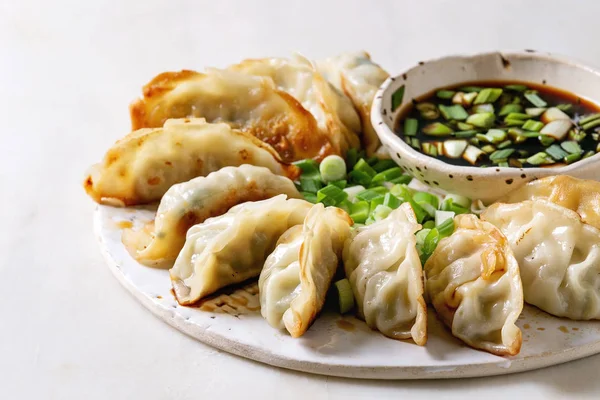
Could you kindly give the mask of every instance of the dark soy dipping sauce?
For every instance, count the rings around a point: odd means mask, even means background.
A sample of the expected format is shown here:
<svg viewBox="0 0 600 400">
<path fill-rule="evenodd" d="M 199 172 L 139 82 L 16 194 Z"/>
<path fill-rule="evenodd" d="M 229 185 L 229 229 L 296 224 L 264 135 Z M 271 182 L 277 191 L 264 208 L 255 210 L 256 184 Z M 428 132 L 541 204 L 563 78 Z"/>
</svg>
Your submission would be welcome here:
<svg viewBox="0 0 600 400">
<path fill-rule="evenodd" d="M 395 122 L 395 133 L 404 140 L 404 122 L 407 117 L 417 119 L 419 128 L 415 137 L 421 142 L 438 142 L 457 138 L 453 136 L 435 137 L 425 134 L 421 131 L 422 127 L 435 122 L 449 123 L 440 113 L 439 118 L 431 119 L 424 119 L 415 107 L 416 104 L 424 102 L 432 103 L 437 106 L 441 104 L 448 106 L 453 106 L 452 98 L 446 99 L 439 99 L 436 94 L 439 90 L 462 91 L 458 89 L 468 86 L 475 86 L 483 88 L 504 88 L 508 85 L 522 85 L 527 86 L 528 90 L 536 90 L 538 94 L 547 104 L 546 109 L 561 104 L 570 104 L 571 108 L 567 113 L 574 124 L 574 128 L 578 128 L 578 122 L 582 116 L 593 114 L 600 112 L 600 106 L 588 100 L 567 91 L 542 84 L 517 81 L 473 81 L 435 89 L 429 93 L 412 100 L 412 104 L 406 105 L 399 114 Z M 537 138 L 530 138 L 522 143 L 513 143 L 509 146 L 516 151 L 525 150 L 529 156 L 546 151 L 548 146 L 543 145 Z M 483 167 L 498 167 L 485 155 L 474 165 L 462 158 L 450 158 L 439 154 L 434 157 L 452 165 Z M 592 136 L 600 133 L 600 127 L 586 131 L 586 137 L 578 142 L 583 151 L 583 155 L 592 151 L 596 153 L 599 142 Z M 497 116 L 501 106 L 501 98 L 494 102 L 495 120 L 491 129 L 508 129 L 504 122 L 505 116 Z M 509 94 L 513 97 L 520 97 L 523 113 L 525 108 L 535 108 L 536 106 L 524 99 L 523 93 L 504 90 L 503 94 Z M 540 165 L 533 165 L 526 163 L 519 165 L 509 165 L 520 167 L 548 167 L 565 166 L 564 162 L 556 160 L 554 164 Z M 480 133 L 484 134 L 489 130 L 486 128 L 474 128 Z M 570 140 L 568 135 L 563 140 L 554 142 L 559 146 L 562 142 Z M 465 110 L 470 114 L 472 106 L 464 106 Z M 422 149 L 417 150 L 425 154 Z M 514 158 L 518 157 L 515 152 Z"/>
</svg>

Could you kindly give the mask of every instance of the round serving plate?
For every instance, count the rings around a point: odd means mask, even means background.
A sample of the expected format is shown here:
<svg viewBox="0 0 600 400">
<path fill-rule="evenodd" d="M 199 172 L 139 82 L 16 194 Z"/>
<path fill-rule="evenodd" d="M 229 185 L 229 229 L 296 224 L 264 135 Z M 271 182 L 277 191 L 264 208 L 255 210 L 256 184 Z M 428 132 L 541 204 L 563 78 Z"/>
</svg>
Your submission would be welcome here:
<svg viewBox="0 0 600 400">
<path fill-rule="evenodd" d="M 95 232 L 108 265 L 119 281 L 152 313 L 178 330 L 213 347 L 247 358 L 279 367 L 319 374 L 345 377 L 383 379 L 412 379 L 457 378 L 505 374 L 545 367 L 577 359 L 600 352 L 600 321 L 580 322 L 553 317 L 535 308 L 526 306 L 518 322 L 523 334 L 523 344 L 520 354 L 514 357 L 500 357 L 472 349 L 453 337 L 437 319 L 434 311 L 429 309 L 427 346 L 421 347 L 409 341 L 395 341 L 369 329 L 365 323 L 351 316 L 344 316 L 325 310 L 302 338 L 294 339 L 286 333 L 273 329 L 261 316 L 256 282 L 250 282 L 210 298 L 195 307 L 179 306 L 172 295 L 168 271 L 146 267 L 138 263 L 130 256 L 121 242 L 121 231 L 127 227 L 140 227 L 154 218 L 154 210 L 147 208 L 116 208 L 99 205 L 95 213 Z"/>
</svg>

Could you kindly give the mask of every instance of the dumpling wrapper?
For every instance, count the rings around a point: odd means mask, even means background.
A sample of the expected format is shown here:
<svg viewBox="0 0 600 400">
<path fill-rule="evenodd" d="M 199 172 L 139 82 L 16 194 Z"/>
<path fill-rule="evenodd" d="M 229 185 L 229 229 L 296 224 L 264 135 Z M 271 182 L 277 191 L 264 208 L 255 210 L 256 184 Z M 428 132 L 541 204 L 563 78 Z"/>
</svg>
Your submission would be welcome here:
<svg viewBox="0 0 600 400">
<path fill-rule="evenodd" d="M 506 238 L 498 229 L 488 222 L 482 221 L 472 214 L 455 216 L 455 230 L 452 235 L 441 240 L 424 266 L 426 285 L 429 299 L 443 322 L 450 328 L 453 335 L 472 347 L 498 355 L 516 355 L 520 350 L 522 339 L 521 331 L 515 324 L 523 308 L 523 291 L 518 265 Z"/>
<path fill-rule="evenodd" d="M 371 106 L 377 90 L 390 75 L 371 59 L 367 52 L 362 51 L 353 53 L 345 53 L 317 62 L 317 68 L 332 84 L 349 97 L 361 116 L 363 131 L 362 143 L 368 155 L 375 154 L 380 144 L 379 139 L 371 123 Z"/>
<path fill-rule="evenodd" d="M 151 226 L 141 230 L 123 230 L 123 242 L 134 257 L 141 263 L 151 266 L 165 266 L 165 263 L 174 261 L 185 243 L 186 235 L 189 228 L 209 218 L 224 214 L 232 207 L 243 202 L 263 200 L 282 194 L 286 195 L 290 198 L 303 198 L 292 181 L 285 177 L 273 174 L 268 168 L 249 165 L 244 165 L 237 167 L 225 167 L 204 177 L 195 178 L 187 182 L 174 185 L 163 196 Z"/>
<path fill-rule="evenodd" d="M 305 109 L 311 113 L 315 118 L 321 131 L 327 135 L 337 154 L 344 156 L 349 148 L 360 148 L 359 134 L 361 130 L 361 121 L 352 104 L 347 97 L 335 90 L 312 65 L 309 61 L 298 55 L 296 55 L 290 59 L 279 58 L 249 59 L 228 68 L 249 75 L 267 77 L 271 78 L 279 90 L 283 90 L 299 101 Z"/>
<path fill-rule="evenodd" d="M 357 233 L 346 242 L 343 255 L 345 272 L 350 282 L 356 301 L 359 317 L 365 320 L 368 326 L 381 332 L 386 336 L 395 339 L 413 339 L 417 345 L 425 345 L 427 338 L 427 309 L 423 295 L 424 290 L 422 266 L 416 248 L 415 232 L 421 228 L 410 205 L 406 202 L 383 220 L 357 229 Z"/>
<path fill-rule="evenodd" d="M 325 304 L 326 295 L 341 259 L 344 243 L 350 234 L 352 221 L 346 212 L 336 207 L 325 207 L 321 204 L 316 204 L 309 212 L 302 226 L 291 227 L 280 239 L 275 249 L 266 260 L 259 279 L 259 286 L 261 313 L 271 326 L 280 329 L 286 328 L 292 337 L 299 337 L 305 333 Z"/>
<path fill-rule="evenodd" d="M 102 162 L 93 166 L 84 180 L 84 188 L 91 197 L 99 203 L 125 206 L 143 204 L 159 200 L 172 185 L 201 176 L 205 176 L 224 167 L 250 164 L 265 167 L 275 174 L 296 179 L 300 171 L 298 167 L 283 163 L 276 152 L 269 146 L 250 135 L 233 129 L 227 124 L 211 124 L 202 119 L 177 119 L 167 121 L 163 128 L 143 129 L 133 132 L 117 142 L 106 154 Z"/>
<path fill-rule="evenodd" d="M 567 208 L 578 213 L 584 222 L 600 229 L 600 182 L 591 180 L 584 180 L 564 175 L 546 177 L 530 182 L 510 193 L 505 197 L 498 200 L 497 203 L 518 203 L 526 200 L 545 199 L 563 207 Z"/>
<path fill-rule="evenodd" d="M 272 146 L 286 162 L 309 158 L 320 159 L 333 152 L 329 139 L 319 128 L 315 119 L 296 99 L 287 93 L 277 89 L 272 79 L 262 77 L 250 76 L 236 71 L 210 69 L 205 74 L 192 71 L 166 72 L 157 76 L 143 88 L 143 97 L 133 102 L 130 107 L 132 130 L 147 127 L 161 127 L 167 119 L 189 117 L 203 117 L 209 122 L 222 122 L 249 133 Z"/>
<path fill-rule="evenodd" d="M 519 264 L 525 301 L 553 315 L 578 320 L 600 319 L 600 230 L 590 225 L 583 223 L 577 213 L 548 201 L 540 199 L 513 204 L 494 204 L 482 214 L 482 218 L 495 225 L 505 234 Z"/>
<path fill-rule="evenodd" d="M 189 228 L 184 246 L 170 271 L 172 284 L 177 301 L 182 305 L 192 304 L 222 288 L 258 276 L 268 255 L 272 252 L 280 236 L 289 228 L 302 223 L 313 205 L 305 200 L 293 199 L 286 200 L 285 195 L 280 195 L 267 200 L 243 203 L 233 207 L 224 215 L 208 219 L 204 222 Z"/>
</svg>

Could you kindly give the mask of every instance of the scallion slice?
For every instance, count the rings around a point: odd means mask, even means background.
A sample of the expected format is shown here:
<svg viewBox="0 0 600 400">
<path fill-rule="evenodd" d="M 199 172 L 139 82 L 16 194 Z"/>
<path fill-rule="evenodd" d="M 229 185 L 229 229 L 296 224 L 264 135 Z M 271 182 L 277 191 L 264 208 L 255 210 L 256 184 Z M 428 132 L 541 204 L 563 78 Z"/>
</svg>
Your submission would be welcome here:
<svg viewBox="0 0 600 400">
<path fill-rule="evenodd" d="M 447 90 L 443 89 L 444 90 L 439 90 L 436 92 L 436 96 L 441 99 L 450 99 L 454 96 L 456 92 L 451 90 Z"/>
<path fill-rule="evenodd" d="M 518 104 L 507 104 L 503 106 L 502 107 L 500 111 L 499 110 L 498 116 L 506 116 L 511 113 L 520 113 L 522 110 L 522 106 Z"/>
<path fill-rule="evenodd" d="M 397 184 L 390 189 L 390 193 L 395 196 L 399 198 L 402 202 L 408 202 L 412 197 L 414 193 L 413 191 L 404 184 Z"/>
<path fill-rule="evenodd" d="M 564 158 L 564 162 L 567 164 L 571 164 L 581 159 L 582 153 L 574 153 L 570 154 Z"/>
<path fill-rule="evenodd" d="M 532 104 L 536 107 L 545 107 L 548 105 L 547 104 L 544 100 L 539 97 L 536 91 L 527 91 L 524 93 L 524 97 Z"/>
<path fill-rule="evenodd" d="M 316 193 L 323 187 L 323 184 L 319 178 L 317 178 L 310 176 L 302 176 L 301 174 L 300 179 L 300 184 L 301 190 L 305 192 Z"/>
<path fill-rule="evenodd" d="M 372 183 L 388 182 L 399 177 L 403 175 L 403 174 L 402 170 L 398 167 L 394 167 L 387 170 L 381 172 L 375 175 L 372 179 Z"/>
<path fill-rule="evenodd" d="M 539 152 L 526 159 L 528 164 L 535 165 L 541 165 L 552 164 L 556 162 L 544 152 Z"/>
<path fill-rule="evenodd" d="M 578 130 L 575 128 L 570 130 L 569 129 L 568 136 L 569 140 L 573 140 L 579 142 L 583 140 L 588 135 L 583 131 Z"/>
<path fill-rule="evenodd" d="M 358 185 L 356 186 L 347 187 L 343 189 L 348 195 L 348 200 L 354 202 L 357 194 L 365 190 L 365 187 Z"/>
<path fill-rule="evenodd" d="M 359 201 L 352 204 L 350 208 L 350 216 L 355 223 L 364 223 L 367 219 L 369 215 L 370 207 L 369 202 L 365 201 Z"/>
<path fill-rule="evenodd" d="M 478 105 L 476 104 L 493 103 L 502 95 L 503 91 L 501 88 L 487 88 L 480 91 L 472 104 Z"/>
<path fill-rule="evenodd" d="M 353 169 L 355 171 L 359 171 L 365 173 L 371 177 L 371 178 L 375 176 L 376 175 L 376 171 L 371 167 L 367 161 L 363 158 L 358 161 L 355 165 Z"/>
<path fill-rule="evenodd" d="M 343 190 L 337 186 L 331 184 L 321 189 L 317 193 L 317 201 L 322 203 L 328 206 L 334 206 L 338 204 L 347 199 L 348 193 Z"/>
<path fill-rule="evenodd" d="M 460 91 L 467 93 L 477 93 L 483 90 L 483 88 L 478 86 L 474 86 L 470 85 L 472 86 L 464 86 L 459 88 Z"/>
<path fill-rule="evenodd" d="M 436 227 L 438 227 L 447 220 L 449 219 L 453 219 L 455 215 L 455 213 L 451 211 L 449 211 L 437 210 L 435 214 L 435 223 Z"/>
<path fill-rule="evenodd" d="M 524 85 L 520 84 L 512 84 L 504 86 L 504 89 L 517 92 L 523 92 L 528 89 L 528 87 Z"/>
<path fill-rule="evenodd" d="M 443 142 L 444 152 L 444 156 L 451 158 L 460 158 L 468 145 L 467 140 L 447 140 Z"/>
<path fill-rule="evenodd" d="M 307 192 L 302 191 L 301 194 L 305 200 L 311 203 L 316 204 L 317 202 L 317 196 L 315 193 Z"/>
<path fill-rule="evenodd" d="M 319 170 L 323 181 L 326 183 L 343 179 L 346 177 L 346 165 L 344 160 L 342 157 L 335 155 L 330 155 L 325 157 L 319 166 Z"/>
<path fill-rule="evenodd" d="M 491 154 L 495 152 L 496 150 L 496 149 L 493 145 L 489 144 L 487 144 L 480 149 L 487 154 Z"/>
<path fill-rule="evenodd" d="M 371 182 L 372 176 L 362 171 L 356 170 L 354 170 L 350 172 L 349 171 L 348 176 L 349 180 L 353 183 L 364 186 L 368 186 Z"/>
<path fill-rule="evenodd" d="M 391 168 L 396 167 L 397 167 L 397 164 L 391 159 L 379 159 L 372 167 L 377 173 L 382 172 Z"/>
<path fill-rule="evenodd" d="M 439 116 L 439 112 L 437 108 L 433 103 L 424 102 L 422 103 L 418 103 L 415 107 L 420 113 L 423 118 L 428 120 L 432 120 L 438 118 Z"/>
<path fill-rule="evenodd" d="M 563 148 L 562 149 L 571 154 L 579 154 L 583 153 L 583 151 L 581 147 L 578 142 L 572 141 L 564 141 L 559 145 Z"/>
<path fill-rule="evenodd" d="M 434 136 L 450 136 L 453 132 L 453 130 L 440 122 L 436 122 L 429 124 L 422 128 L 422 132 L 427 135 Z"/>
<path fill-rule="evenodd" d="M 570 117 L 565 113 L 556 107 L 553 107 L 549 108 L 541 115 L 540 120 L 545 124 L 547 124 L 553 121 L 558 120 L 570 120 Z"/>
<path fill-rule="evenodd" d="M 454 136 L 457 138 L 470 138 L 474 136 L 478 132 L 475 130 L 467 130 L 465 131 L 458 131 L 454 133 Z"/>
<path fill-rule="evenodd" d="M 559 161 L 563 159 L 569 155 L 569 153 L 565 152 L 561 147 L 555 144 L 552 144 L 552 145 L 547 148 L 546 148 L 545 152 L 554 159 L 554 160 Z"/>
<path fill-rule="evenodd" d="M 448 216 L 441 220 L 443 221 L 437 224 L 437 212 L 436 215 L 436 228 L 438 231 L 441 239 L 449 236 L 453 233 L 455 228 L 454 219 L 454 212 L 438 211 L 440 213 L 447 213 Z"/>
<path fill-rule="evenodd" d="M 386 193 L 384 197 L 383 204 L 384 205 L 391 208 L 391 209 L 395 209 L 399 207 L 402 203 L 397 197 L 390 193 Z"/>
<path fill-rule="evenodd" d="M 598 126 L 600 126 L 600 119 L 598 119 L 591 121 L 586 123 L 586 124 L 581 125 L 581 128 L 584 130 L 589 130 Z"/>
<path fill-rule="evenodd" d="M 370 188 L 356 194 L 355 198 L 359 200 L 371 201 L 372 200 L 379 197 L 383 198 L 387 192 L 386 188 L 382 186 L 377 186 L 379 187 Z"/>
<path fill-rule="evenodd" d="M 504 149 L 498 150 L 494 152 L 489 156 L 490 160 L 494 161 L 499 160 L 505 160 L 513 154 L 515 150 L 514 149 L 508 148 L 509 149 Z"/>
<path fill-rule="evenodd" d="M 473 130 L 474 127 L 471 125 L 464 122 L 458 122 L 457 124 L 457 128 L 461 131 L 469 131 Z"/>
<path fill-rule="evenodd" d="M 495 117 L 493 113 L 480 113 L 474 114 L 469 116 L 466 121 L 467 123 L 480 128 L 490 128 L 493 124 Z"/>
<path fill-rule="evenodd" d="M 472 145 L 468 145 L 464 153 L 463 154 L 463 158 L 471 164 L 476 165 L 478 160 L 483 156 L 486 154 L 483 151 L 476 147 Z"/>
<path fill-rule="evenodd" d="M 546 147 L 551 145 L 552 144 L 557 140 L 551 136 L 545 135 L 539 135 L 538 138 L 541 144 Z"/>
<path fill-rule="evenodd" d="M 565 137 L 572 126 L 571 120 L 559 119 L 560 120 L 555 120 L 545 125 L 540 131 L 541 134 L 547 135 L 552 137 L 557 140 L 561 140 Z"/>
<path fill-rule="evenodd" d="M 403 132 L 405 136 L 414 136 L 417 134 L 418 128 L 418 120 L 413 118 L 407 118 L 404 122 L 404 132 Z"/>
<path fill-rule="evenodd" d="M 525 130 L 538 132 L 539 131 L 544 127 L 544 123 L 530 119 L 530 120 L 525 121 L 521 128 Z"/>
<path fill-rule="evenodd" d="M 475 113 L 494 113 L 494 109 L 493 105 L 489 103 L 487 103 L 483 104 L 477 105 L 472 108 L 472 112 Z"/>
<path fill-rule="evenodd" d="M 542 107 L 540 108 L 527 108 L 525 109 L 525 113 L 531 117 L 538 117 L 542 115 L 546 110 L 547 109 Z"/>
<path fill-rule="evenodd" d="M 457 105 L 447 106 L 441 104 L 438 106 L 443 117 L 447 120 L 455 120 L 460 121 L 464 120 L 468 117 L 468 113 L 465 110 L 461 105 Z"/>
<path fill-rule="evenodd" d="M 348 279 L 345 278 L 335 282 L 334 285 L 337 291 L 338 296 L 338 300 L 339 310 L 342 315 L 350 311 L 354 306 L 355 301 L 352 289 L 350 283 Z"/>
<path fill-rule="evenodd" d="M 582 118 L 578 121 L 578 124 L 581 126 L 596 120 L 600 119 L 600 113 L 598 113 L 594 114 L 588 115 Z"/>
<path fill-rule="evenodd" d="M 377 205 L 377 206 L 372 213 L 373 218 L 377 221 L 379 221 L 385 219 L 393 210 L 393 209 L 385 205 L 381 204 L 382 205 Z"/>
</svg>

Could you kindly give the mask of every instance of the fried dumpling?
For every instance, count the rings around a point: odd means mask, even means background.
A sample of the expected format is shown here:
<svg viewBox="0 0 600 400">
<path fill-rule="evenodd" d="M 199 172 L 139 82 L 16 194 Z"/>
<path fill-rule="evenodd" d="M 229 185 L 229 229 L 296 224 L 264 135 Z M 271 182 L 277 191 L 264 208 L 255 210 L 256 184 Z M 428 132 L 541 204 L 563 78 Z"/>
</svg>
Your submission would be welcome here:
<svg viewBox="0 0 600 400">
<path fill-rule="evenodd" d="M 209 124 L 203 119 L 168 120 L 162 128 L 148 129 L 141 129 L 130 134 L 116 143 L 106 154 L 102 163 L 93 166 L 84 180 L 84 188 L 91 197 L 98 202 L 114 205 L 134 205 L 147 203 L 159 200 L 172 185 L 200 176 L 205 176 L 223 167 L 250 164 L 266 167 L 274 173 L 294 179 L 299 175 L 299 168 L 282 162 L 272 148 L 248 134 L 232 129 L 226 124 Z"/>
<path fill-rule="evenodd" d="M 368 326 L 393 339 L 412 339 L 419 345 L 425 345 L 427 338 L 427 310 L 423 296 L 424 292 L 422 267 L 416 247 L 415 232 L 420 229 L 412 209 L 408 203 L 405 203 L 383 220 L 364 227 L 358 228 L 356 234 L 346 242 L 343 255 L 345 272 L 350 282 L 356 301 L 359 317 L 365 320 Z"/>
<path fill-rule="evenodd" d="M 497 226 L 506 236 L 519 264 L 525 301 L 553 315 L 577 320 L 600 319 L 600 230 L 583 222 L 576 212 L 546 200 L 529 200 L 514 204 L 495 203 L 482 214 L 482 218 Z"/>
<path fill-rule="evenodd" d="M 584 180 L 566 176 L 560 175 L 547 177 L 530 182 L 510 193 L 505 197 L 497 201 L 500 203 L 517 203 L 526 200 L 545 199 L 561 206 L 577 212 L 581 217 L 584 222 L 600 229 L 600 182 L 591 180 Z"/>
<path fill-rule="evenodd" d="M 143 97 L 133 102 L 130 107 L 132 130 L 147 127 L 161 127 L 168 118 L 201 117 L 210 122 L 222 122 L 249 133 L 272 146 L 286 162 L 309 158 L 321 159 L 333 151 L 328 138 L 319 128 L 315 119 L 296 99 L 287 93 L 277 89 L 272 79 L 247 75 L 236 71 L 210 69 L 205 74 L 192 71 L 167 72 L 157 76 L 143 88 Z"/>
<path fill-rule="evenodd" d="M 261 200 L 284 194 L 291 198 L 302 198 L 292 181 L 285 177 L 274 174 L 267 168 L 250 165 L 244 165 L 237 167 L 225 167 L 204 177 L 198 177 L 186 182 L 174 185 L 163 196 L 154 220 L 150 229 L 134 230 L 124 230 L 123 235 L 123 242 L 136 259 L 145 265 L 156 266 L 175 260 L 185 241 L 187 230 L 194 225 L 203 222 L 208 218 L 224 214 L 232 207 L 243 202 Z"/>
<path fill-rule="evenodd" d="M 362 51 L 354 53 L 346 53 L 317 62 L 317 68 L 331 83 L 349 97 L 361 116 L 363 131 L 362 142 L 367 154 L 371 155 L 378 149 L 380 142 L 370 120 L 371 106 L 376 92 L 383 83 L 390 75 L 378 65 L 372 61 L 368 53 Z"/>
<path fill-rule="evenodd" d="M 249 59 L 230 67 L 231 70 L 250 75 L 267 77 L 271 78 L 279 90 L 283 90 L 299 101 L 305 109 L 311 113 L 315 118 L 321 131 L 327 135 L 337 154 L 345 155 L 348 149 L 360 147 L 359 134 L 361 130 L 361 123 L 358 115 L 354 109 L 352 103 L 342 94 L 336 91 L 308 61 L 297 55 L 289 59 L 279 58 Z"/>
<path fill-rule="evenodd" d="M 472 347 L 484 350 L 497 355 L 516 355 L 520 350 L 522 339 L 521 331 L 515 324 L 523 308 L 523 291 L 517 262 L 505 236 L 489 222 L 481 221 L 471 213 L 455 217 L 455 230 L 452 235 L 441 240 L 424 266 L 427 292 L 429 299 L 443 322 L 451 329 L 452 334 Z"/>
<path fill-rule="evenodd" d="M 336 207 L 325 207 L 321 204 L 316 204 L 309 212 L 303 225 L 290 228 L 279 240 L 276 248 L 266 260 L 259 279 L 259 286 L 261 313 L 271 326 L 280 329 L 286 328 L 293 338 L 304 334 L 310 326 L 323 306 L 330 284 L 340 262 L 344 243 L 350 234 L 352 221 L 346 212 Z"/>
<path fill-rule="evenodd" d="M 294 199 L 286 200 L 286 195 L 280 195 L 267 200 L 243 203 L 233 207 L 224 215 L 208 219 L 202 223 L 194 226 L 188 230 L 185 244 L 170 271 L 172 284 L 177 301 L 183 305 L 189 305 L 226 286 L 240 282 L 259 275 L 267 257 L 274 249 L 277 241 L 286 230 L 295 225 L 302 224 L 313 204 L 304 200 Z"/>
</svg>

